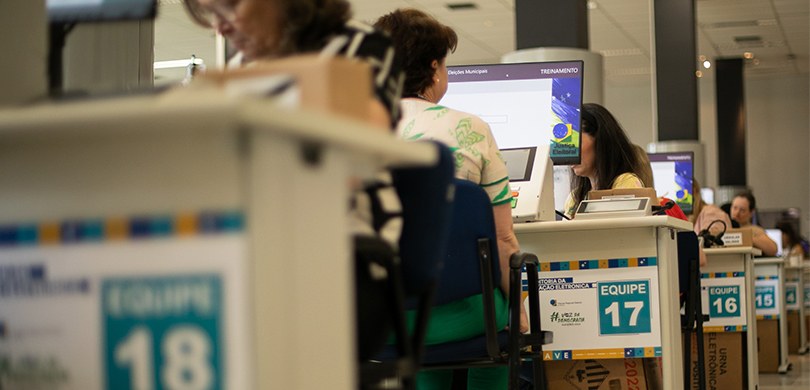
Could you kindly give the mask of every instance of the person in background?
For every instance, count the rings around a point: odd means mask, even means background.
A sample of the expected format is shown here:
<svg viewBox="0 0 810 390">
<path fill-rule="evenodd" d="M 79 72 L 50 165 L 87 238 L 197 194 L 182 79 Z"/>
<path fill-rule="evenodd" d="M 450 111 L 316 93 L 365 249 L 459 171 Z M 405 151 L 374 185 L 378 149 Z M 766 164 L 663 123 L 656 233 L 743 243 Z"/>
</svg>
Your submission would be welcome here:
<svg viewBox="0 0 810 390">
<path fill-rule="evenodd" d="M 639 177 L 640 162 L 637 151 L 618 122 L 608 110 L 599 104 L 587 103 L 582 106 L 581 163 L 573 166 L 572 191 L 566 201 L 564 209 L 566 216 L 573 217 L 577 205 L 586 198 L 589 191 L 622 188 L 642 188 L 646 186 Z"/>
<path fill-rule="evenodd" d="M 802 245 L 801 238 L 794 228 L 794 227 L 789 221 L 780 221 L 776 226 L 777 229 L 781 230 L 782 234 L 782 239 L 783 257 L 788 258 L 796 256 L 803 259 L 807 256 Z"/>
<path fill-rule="evenodd" d="M 497 326 L 505 327 L 508 317 L 507 296 L 509 281 L 509 258 L 520 248 L 513 230 L 511 214 L 511 193 L 506 166 L 488 124 L 476 116 L 438 105 L 448 88 L 446 56 L 457 47 L 458 39 L 456 32 L 422 11 L 411 9 L 399 9 L 378 19 L 374 26 L 390 34 L 406 75 L 403 92 L 402 107 L 403 117 L 398 126 L 398 135 L 409 140 L 436 140 L 449 146 L 454 153 L 457 178 L 472 181 L 482 187 L 490 197 L 496 226 L 497 243 L 502 279 L 496 295 Z M 433 344 L 465 339 L 484 334 L 481 295 L 467 298 L 432 309 L 425 342 Z M 504 367 L 472 369 L 468 370 L 468 389 L 505 389 L 508 384 L 508 369 Z M 422 371 L 417 376 L 417 387 L 421 389 L 449 389 L 452 382 L 452 370 Z M 521 330 L 527 332 L 528 326 L 523 315 Z"/>
<path fill-rule="evenodd" d="M 711 235 L 716 236 L 727 229 L 732 229 L 732 223 L 729 215 L 717 206 L 707 203 L 702 199 L 700 191 L 701 187 L 698 181 L 693 176 L 692 180 L 693 184 L 693 212 L 689 219 L 694 225 L 694 232 L 700 234 L 704 229 L 708 229 Z M 718 222 L 711 224 L 715 221 L 722 221 L 722 223 Z"/>
<path fill-rule="evenodd" d="M 370 105 L 370 122 L 385 127 L 394 128 L 399 118 L 399 102 L 403 74 L 398 69 L 390 41 L 385 35 L 365 24 L 351 19 L 350 3 L 346 0 L 183 0 L 188 13 L 195 22 L 204 27 L 214 29 L 225 37 L 238 52 L 229 63 L 238 66 L 246 65 L 258 60 L 271 60 L 304 53 L 320 53 L 324 55 L 335 55 L 362 60 L 371 65 L 375 100 Z"/>
<path fill-rule="evenodd" d="M 733 199 L 731 205 L 731 218 L 739 224 L 741 228 L 746 227 L 751 227 L 752 231 L 752 236 L 753 246 L 761 250 L 764 256 L 775 256 L 777 252 L 778 248 L 775 242 L 770 239 L 762 227 L 751 224 L 756 208 L 756 200 L 751 192 L 746 191 L 737 194 Z"/>
</svg>

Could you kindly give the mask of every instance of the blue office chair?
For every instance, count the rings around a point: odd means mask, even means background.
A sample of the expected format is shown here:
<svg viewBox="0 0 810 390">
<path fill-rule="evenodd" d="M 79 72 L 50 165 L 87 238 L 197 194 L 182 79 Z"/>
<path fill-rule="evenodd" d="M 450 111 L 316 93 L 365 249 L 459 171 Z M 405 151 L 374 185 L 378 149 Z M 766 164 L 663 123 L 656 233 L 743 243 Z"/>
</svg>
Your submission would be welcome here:
<svg viewBox="0 0 810 390">
<path fill-rule="evenodd" d="M 394 260 L 381 263 L 388 273 L 387 286 L 384 296 L 387 308 L 384 312 L 364 313 L 379 318 L 371 323 L 384 327 L 382 316 L 389 316 L 393 329 L 393 345 L 387 352 L 385 358 L 363 359 L 369 356 L 361 355 L 360 370 L 361 388 L 374 388 L 389 378 L 399 378 L 404 388 L 413 388 L 413 378 L 417 370 L 425 329 L 418 327 L 410 334 L 407 330 L 405 315 L 406 302 L 410 301 L 417 311 L 417 323 L 427 323 L 446 248 L 452 210 L 454 166 L 453 156 L 448 147 L 433 141 L 439 157 L 437 164 L 431 167 L 396 169 L 392 171 L 393 183 L 401 203 L 403 223 L 398 255 Z M 373 331 L 360 337 L 373 337 L 377 332 Z M 369 245 L 384 253 L 377 245 Z M 359 312 L 358 318 L 366 316 Z"/>
<path fill-rule="evenodd" d="M 519 387 L 519 374 L 521 361 L 532 361 L 535 388 L 545 388 L 542 355 L 542 345 L 550 342 L 551 334 L 540 330 L 538 283 L 538 260 L 535 255 L 527 253 L 516 253 L 510 258 L 509 331 L 496 328 L 494 290 L 500 280 L 500 271 L 494 220 L 490 200 L 484 190 L 472 182 L 456 179 L 455 186 L 456 190 L 448 248 L 433 305 L 442 305 L 482 293 L 483 299 L 485 334 L 471 339 L 426 346 L 421 360 L 423 369 L 446 369 L 480 367 L 488 365 L 509 365 L 509 385 L 513 390 Z M 521 271 L 525 266 L 528 276 L 531 334 L 524 335 L 519 332 L 521 296 Z"/>
<path fill-rule="evenodd" d="M 697 352 L 698 356 L 696 361 L 698 378 L 698 390 L 706 390 L 706 381 L 704 365 L 704 346 L 703 323 L 707 320 L 702 311 L 699 259 L 699 242 L 695 233 L 690 231 L 688 232 L 678 232 L 677 241 L 678 248 L 679 288 L 681 299 L 681 305 L 684 309 L 684 313 L 681 317 L 683 340 L 684 383 L 687 389 L 692 387 L 691 348 L 692 334 L 696 334 Z"/>
</svg>

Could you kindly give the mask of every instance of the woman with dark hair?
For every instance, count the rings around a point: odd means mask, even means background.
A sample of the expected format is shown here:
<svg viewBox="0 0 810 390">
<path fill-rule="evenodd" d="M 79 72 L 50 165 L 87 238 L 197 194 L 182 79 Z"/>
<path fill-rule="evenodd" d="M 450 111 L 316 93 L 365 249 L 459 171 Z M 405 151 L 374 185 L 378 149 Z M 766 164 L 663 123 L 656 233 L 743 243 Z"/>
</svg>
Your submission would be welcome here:
<svg viewBox="0 0 810 390">
<path fill-rule="evenodd" d="M 394 127 L 399 119 L 399 100 L 401 93 L 402 74 L 397 66 L 390 40 L 385 35 L 365 24 L 351 19 L 351 5 L 345 0 L 183 0 L 188 13 L 197 24 L 207 28 L 213 28 L 223 35 L 238 52 L 228 63 L 240 66 L 258 60 L 279 58 L 302 53 L 320 52 L 325 55 L 336 55 L 364 60 L 370 64 L 372 69 L 372 83 L 377 100 L 381 103 L 372 107 L 372 121 Z"/>
<path fill-rule="evenodd" d="M 582 106 L 581 163 L 573 166 L 572 190 L 565 204 L 565 215 L 572 217 L 578 204 L 587 197 L 589 191 L 622 188 L 643 188 L 644 184 L 639 176 L 640 163 L 638 154 L 619 123 L 607 109 L 600 105 L 592 103 L 587 103 Z"/>
<path fill-rule="evenodd" d="M 497 326 L 505 327 L 508 317 L 507 293 L 509 284 L 509 257 L 519 250 L 511 219 L 511 193 L 506 167 L 488 124 L 476 116 L 438 105 L 448 88 L 446 61 L 447 54 L 455 50 L 458 40 L 455 32 L 424 12 L 413 9 L 399 9 L 378 19 L 374 26 L 390 34 L 406 75 L 403 92 L 402 107 L 403 118 L 398 125 L 398 132 L 403 138 L 412 140 L 433 139 L 448 145 L 454 153 L 457 178 L 472 181 L 482 187 L 489 195 L 495 221 L 502 280 L 496 291 L 496 305 Z M 478 295 L 432 308 L 425 343 L 432 344 L 466 339 L 484 334 L 482 298 Z M 505 389 L 508 384 L 508 369 L 504 367 L 472 369 L 468 371 L 468 389 Z M 421 389 L 449 389 L 452 381 L 452 370 L 422 371 L 417 376 L 417 386 Z M 521 330 L 528 331 L 528 324 L 521 320 Z"/>
<path fill-rule="evenodd" d="M 796 257 L 803 259 L 806 255 L 802 244 L 802 240 L 795 228 L 789 221 L 781 221 L 776 224 L 776 228 L 782 231 L 782 239 L 783 257 L 787 258 Z"/>
</svg>

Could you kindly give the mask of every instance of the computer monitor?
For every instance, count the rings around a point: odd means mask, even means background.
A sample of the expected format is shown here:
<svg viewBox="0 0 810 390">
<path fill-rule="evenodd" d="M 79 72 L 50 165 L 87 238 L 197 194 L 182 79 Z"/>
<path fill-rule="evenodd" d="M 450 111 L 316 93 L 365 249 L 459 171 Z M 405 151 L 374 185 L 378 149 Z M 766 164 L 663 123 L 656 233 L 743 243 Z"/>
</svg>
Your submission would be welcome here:
<svg viewBox="0 0 810 390">
<path fill-rule="evenodd" d="M 685 214 L 691 214 L 693 209 L 693 189 L 692 180 L 693 176 L 694 156 L 693 152 L 671 152 L 667 153 L 648 153 L 652 169 L 656 193 L 660 197 L 666 197 L 674 200 L 679 206 Z"/>
<path fill-rule="evenodd" d="M 506 164 L 512 195 L 512 217 L 515 222 L 552 221 L 556 219 L 555 213 L 552 165 L 549 156 L 549 147 L 544 145 L 499 150 Z"/>
<path fill-rule="evenodd" d="M 583 61 L 569 61 L 564 62 L 543 62 L 455 66 L 448 67 L 449 89 L 439 104 L 455 109 L 477 115 L 489 124 L 499 147 L 505 149 L 548 146 L 553 165 L 579 164 L 580 160 L 580 143 Z"/>
<path fill-rule="evenodd" d="M 155 17 L 157 0 L 46 0 L 46 8 L 49 21 L 53 23 L 62 23 L 131 20 L 151 19 Z"/>
<path fill-rule="evenodd" d="M 777 246 L 777 253 L 774 255 L 777 257 L 781 257 L 783 254 L 782 239 L 782 231 L 779 229 L 764 229 L 769 238 L 775 242 Z"/>
</svg>

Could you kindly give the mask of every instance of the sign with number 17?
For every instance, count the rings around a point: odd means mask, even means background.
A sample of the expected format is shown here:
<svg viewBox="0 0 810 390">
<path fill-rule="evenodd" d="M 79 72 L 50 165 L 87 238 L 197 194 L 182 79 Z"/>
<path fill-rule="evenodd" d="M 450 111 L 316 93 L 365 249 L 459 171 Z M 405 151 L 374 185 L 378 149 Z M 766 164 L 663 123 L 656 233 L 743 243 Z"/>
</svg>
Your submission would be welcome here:
<svg viewBox="0 0 810 390">
<path fill-rule="evenodd" d="M 650 296 L 649 281 L 645 280 L 632 281 L 603 282 L 598 284 L 599 318 L 599 326 L 600 334 L 607 335 L 651 333 Z"/>
</svg>

